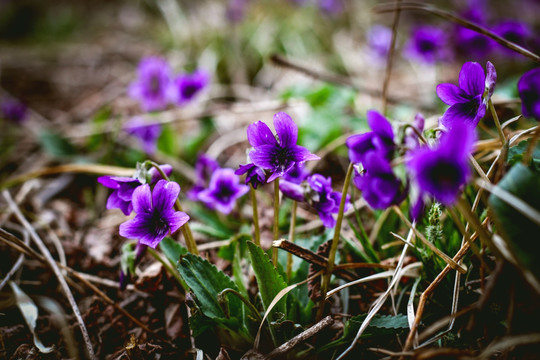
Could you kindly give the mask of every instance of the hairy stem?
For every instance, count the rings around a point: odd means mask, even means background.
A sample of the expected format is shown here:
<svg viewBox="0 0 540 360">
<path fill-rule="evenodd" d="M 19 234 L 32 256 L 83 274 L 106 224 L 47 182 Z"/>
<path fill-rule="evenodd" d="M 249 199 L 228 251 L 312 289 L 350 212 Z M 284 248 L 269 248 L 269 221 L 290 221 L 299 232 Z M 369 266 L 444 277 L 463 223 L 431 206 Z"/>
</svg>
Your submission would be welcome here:
<svg viewBox="0 0 540 360">
<path fill-rule="evenodd" d="M 280 204 L 279 193 L 280 192 L 279 187 L 279 178 L 274 179 L 274 214 L 273 235 L 274 241 L 279 239 L 279 208 Z M 277 267 L 277 258 L 278 252 L 277 248 L 272 247 L 272 261 L 274 266 Z"/>
</svg>

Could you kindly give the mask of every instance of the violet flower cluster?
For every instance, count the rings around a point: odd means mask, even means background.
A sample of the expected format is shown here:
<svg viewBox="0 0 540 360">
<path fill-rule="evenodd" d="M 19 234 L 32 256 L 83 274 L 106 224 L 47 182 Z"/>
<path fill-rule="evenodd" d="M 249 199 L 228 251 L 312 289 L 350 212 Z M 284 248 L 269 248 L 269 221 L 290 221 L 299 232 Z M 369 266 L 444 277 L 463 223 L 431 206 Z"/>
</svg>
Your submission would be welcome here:
<svg viewBox="0 0 540 360">
<path fill-rule="evenodd" d="M 534 118 L 538 121 L 540 121 L 540 68 L 536 68 L 526 72 L 518 81 L 518 91 L 522 104 L 522 114 L 526 117 L 530 117 Z"/>
<path fill-rule="evenodd" d="M 193 201 L 199 201 L 209 208 L 228 215 L 233 209 L 237 199 L 248 193 L 249 187 L 240 183 L 240 179 L 233 169 L 220 167 L 217 161 L 201 153 L 198 158 L 195 169 L 196 173 L 196 181 L 193 187 L 187 194 L 188 198 Z"/>
<path fill-rule="evenodd" d="M 175 76 L 170 66 L 166 60 L 160 57 L 152 56 L 143 59 L 139 64 L 137 72 L 139 77 L 128 87 L 128 95 L 132 98 L 139 101 L 143 110 L 148 112 L 164 110 L 170 102 L 177 105 L 184 105 L 191 100 L 204 88 L 209 84 L 209 75 L 206 71 L 198 70 L 190 74 L 183 73 Z"/>
</svg>

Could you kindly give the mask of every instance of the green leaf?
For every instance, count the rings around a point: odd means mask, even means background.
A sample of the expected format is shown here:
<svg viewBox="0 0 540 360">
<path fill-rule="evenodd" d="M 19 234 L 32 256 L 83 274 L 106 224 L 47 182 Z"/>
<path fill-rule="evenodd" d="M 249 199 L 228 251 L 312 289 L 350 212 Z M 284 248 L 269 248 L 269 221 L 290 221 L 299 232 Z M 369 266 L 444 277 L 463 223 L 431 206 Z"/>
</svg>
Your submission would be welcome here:
<svg viewBox="0 0 540 360">
<path fill-rule="evenodd" d="M 507 160 L 510 165 L 513 165 L 522 161 L 524 153 L 526 152 L 529 146 L 531 139 L 526 140 L 522 141 L 517 145 L 509 148 L 508 153 Z M 540 142 L 537 143 L 532 155 L 533 164 L 536 169 L 540 171 Z"/>
<path fill-rule="evenodd" d="M 177 264 L 181 256 L 187 254 L 188 250 L 180 244 L 175 241 L 169 237 L 165 237 L 159 244 L 161 250 L 169 260 L 173 264 Z"/>
<path fill-rule="evenodd" d="M 540 231 L 540 226 L 509 204 L 497 196 L 493 194 L 489 198 L 489 203 L 493 212 L 495 222 L 503 237 L 519 263 L 526 268 L 531 270 L 535 274 L 537 278 L 540 278 L 540 253 L 532 250 L 537 247 L 537 238 Z M 527 167 L 520 163 L 517 163 L 511 169 L 498 184 L 497 186 L 506 191 L 512 194 L 540 212 L 540 176 Z"/>
<path fill-rule="evenodd" d="M 267 256 L 261 248 L 252 242 L 247 242 L 248 248 L 250 255 L 252 265 L 254 270 L 265 311 L 269 306 L 272 301 L 280 291 L 286 287 L 286 283 L 271 262 L 270 258 Z M 272 312 L 280 312 L 286 315 L 286 303 L 285 299 L 281 299 Z"/>
<path fill-rule="evenodd" d="M 39 137 L 40 142 L 45 151 L 51 155 L 56 157 L 60 157 L 71 156 L 76 154 L 76 150 L 74 145 L 67 139 L 61 135 L 48 131 L 44 131 L 46 132 L 41 133 Z"/>
<path fill-rule="evenodd" d="M 225 274 L 208 261 L 194 254 L 187 253 L 181 257 L 178 263 L 178 269 L 183 278 L 195 296 L 202 313 L 206 316 L 213 319 L 222 318 L 226 318 L 225 313 L 219 303 L 217 297 L 218 294 L 225 289 L 230 288 L 238 291 L 236 284 Z M 244 306 L 240 299 L 233 296 L 229 296 L 229 310 L 230 318 L 237 319 L 244 319 Z"/>
</svg>

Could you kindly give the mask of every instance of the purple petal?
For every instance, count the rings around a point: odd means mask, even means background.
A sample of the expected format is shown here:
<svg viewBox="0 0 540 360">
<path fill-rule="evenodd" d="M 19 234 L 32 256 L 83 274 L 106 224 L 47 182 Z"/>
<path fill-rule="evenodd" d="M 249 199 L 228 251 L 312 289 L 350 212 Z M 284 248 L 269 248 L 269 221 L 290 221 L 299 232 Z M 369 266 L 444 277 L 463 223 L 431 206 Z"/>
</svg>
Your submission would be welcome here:
<svg viewBox="0 0 540 360">
<path fill-rule="evenodd" d="M 152 197 L 150 188 L 151 187 L 147 184 L 140 186 L 136 188 L 133 194 L 132 201 L 134 211 L 138 214 L 142 214 L 146 213 L 147 214 L 151 213 L 152 208 L 151 199 Z"/>
<path fill-rule="evenodd" d="M 486 100 L 490 99 L 494 91 L 495 85 L 496 85 L 497 75 L 496 70 L 493 64 L 489 61 L 487 61 L 486 66 L 487 74 L 485 82 L 485 88 L 487 89 L 487 93 Z"/>
<path fill-rule="evenodd" d="M 304 189 L 301 185 L 290 182 L 285 180 L 281 180 L 279 184 L 279 187 L 284 196 L 285 196 L 294 200 L 301 202 L 305 201 L 304 194 Z"/>
<path fill-rule="evenodd" d="M 148 172 L 151 177 L 151 178 L 150 184 L 155 184 L 158 180 L 162 179 L 162 177 L 159 171 L 154 167 L 152 167 Z M 169 177 L 172 172 L 172 166 L 168 164 L 162 164 L 164 165 L 159 165 L 160 169 Z"/>
<path fill-rule="evenodd" d="M 331 213 L 318 212 L 318 214 L 323 224 L 326 228 L 332 228 L 335 226 L 336 222 L 336 221 L 332 215 Z"/>
<path fill-rule="evenodd" d="M 119 225 L 119 234 L 124 237 L 132 239 L 142 239 L 148 237 L 149 227 L 149 222 L 146 217 L 136 216 L 136 217 L 125 222 Z M 148 245 L 147 241 L 142 243 Z"/>
<path fill-rule="evenodd" d="M 180 186 L 175 182 L 163 180 L 159 180 L 153 189 L 152 198 L 153 207 L 155 211 L 161 214 L 171 210 L 173 207 L 180 192 Z"/>
<path fill-rule="evenodd" d="M 106 208 L 109 209 L 113 209 L 117 208 L 119 209 L 127 216 L 132 212 L 133 208 L 133 206 L 131 200 L 130 201 L 126 201 L 120 198 L 117 191 L 113 191 L 109 197 L 107 201 Z"/>
<path fill-rule="evenodd" d="M 258 146 L 248 154 L 254 164 L 264 169 L 269 169 L 273 170 L 277 167 L 273 160 L 277 159 L 280 154 L 281 148 L 277 145 L 262 145 Z"/>
<path fill-rule="evenodd" d="M 385 138 L 393 140 L 394 134 L 390 122 L 381 114 L 374 110 L 369 110 L 366 114 L 368 124 L 373 131 L 375 133 L 379 136 Z"/>
<path fill-rule="evenodd" d="M 247 135 L 249 143 L 254 147 L 265 145 L 269 145 L 278 146 L 278 144 L 274 136 L 269 127 L 265 123 L 261 121 L 257 121 L 257 122 L 248 126 L 247 131 Z"/>
<path fill-rule="evenodd" d="M 463 122 L 468 123 L 472 126 L 476 126 L 479 120 L 478 115 L 485 115 L 485 106 L 480 97 L 480 102 L 478 99 L 470 101 L 466 103 L 457 103 L 451 106 L 443 115 L 440 120 L 443 125 L 448 128 L 452 127 L 454 123 L 459 122 Z"/>
<path fill-rule="evenodd" d="M 457 103 L 462 103 L 470 101 L 470 97 L 464 90 L 453 84 L 447 83 L 442 83 L 444 84 L 439 84 L 436 88 L 437 95 L 442 101 L 448 105 L 453 105 Z"/>
<path fill-rule="evenodd" d="M 298 134 L 298 128 L 297 126 L 289 115 L 283 112 L 279 112 L 274 115 L 273 120 L 277 135 L 279 138 L 281 147 L 288 147 L 296 145 Z"/>
<path fill-rule="evenodd" d="M 446 153 L 448 157 L 451 157 L 459 161 L 459 159 L 464 162 L 468 162 L 468 157 L 472 150 L 477 137 L 474 127 L 473 127 L 466 123 L 455 123 L 450 130 L 441 137 L 439 148 Z"/>
<path fill-rule="evenodd" d="M 117 181 L 116 182 L 112 176 L 102 176 L 97 178 L 97 181 L 104 186 L 108 188 L 115 189 L 119 188 L 120 185 L 119 185 Z"/>
<path fill-rule="evenodd" d="M 178 211 L 172 213 L 164 219 L 168 224 L 170 228 L 170 232 L 171 234 L 175 232 L 176 231 L 187 222 L 190 218 L 186 213 Z"/>
<path fill-rule="evenodd" d="M 483 69 L 481 65 L 475 62 L 465 62 L 462 68 L 459 75 L 459 86 L 468 94 L 472 96 L 481 95 L 484 93 L 485 83 L 485 74 Z"/>
<path fill-rule="evenodd" d="M 291 154 L 290 155 L 294 161 L 301 164 L 302 163 L 306 161 L 314 160 L 318 160 L 321 158 L 320 157 L 316 155 L 311 153 L 307 148 L 297 145 L 294 145 L 290 147 Z M 288 171 L 289 169 L 285 170 Z"/>
<path fill-rule="evenodd" d="M 374 132 L 368 132 L 366 133 L 353 135 L 347 138 L 346 143 L 349 150 L 349 158 L 352 163 L 361 163 L 364 157 L 364 154 L 369 150 L 374 148 L 373 143 Z"/>
</svg>

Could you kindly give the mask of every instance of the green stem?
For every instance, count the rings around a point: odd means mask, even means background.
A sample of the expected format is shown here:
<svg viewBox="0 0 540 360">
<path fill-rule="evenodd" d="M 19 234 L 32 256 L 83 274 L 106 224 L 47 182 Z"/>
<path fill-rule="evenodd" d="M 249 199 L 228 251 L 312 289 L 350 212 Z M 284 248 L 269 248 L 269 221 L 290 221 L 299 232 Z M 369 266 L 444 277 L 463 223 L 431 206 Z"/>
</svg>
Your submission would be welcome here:
<svg viewBox="0 0 540 360">
<path fill-rule="evenodd" d="M 489 99 L 488 104 L 488 106 L 492 115 L 495 124 L 498 132 L 499 137 L 503 146 L 505 145 L 507 141 L 503 130 L 497 114 L 492 101 L 493 100 Z"/>
<path fill-rule="evenodd" d="M 147 250 L 153 257 L 163 265 L 166 269 L 178 282 L 186 292 L 189 291 L 189 287 L 187 285 L 181 277 L 178 271 L 175 269 L 160 256 L 153 248 L 149 247 L 148 246 Z"/>
<path fill-rule="evenodd" d="M 274 241 L 279 239 L 279 208 L 280 204 L 279 197 L 279 178 L 274 179 L 274 216 L 273 233 Z M 277 248 L 272 247 L 272 260 L 274 267 L 277 267 Z"/>
<path fill-rule="evenodd" d="M 198 249 L 188 222 L 187 222 L 181 227 L 181 231 L 184 236 L 186 240 L 186 247 L 190 253 L 198 255 Z M 149 164 L 155 168 L 159 172 L 163 179 L 170 181 L 168 177 L 164 172 L 159 166 L 158 164 L 150 160 L 146 160 L 144 164 Z M 177 198 L 175 202 L 175 207 L 177 211 L 183 211 L 182 207 L 178 198 Z"/>
<path fill-rule="evenodd" d="M 254 235 L 255 244 L 259 246 L 260 248 L 260 229 L 259 225 L 258 208 L 257 200 L 256 196 L 256 192 L 252 185 L 250 185 L 250 192 L 252 205 L 253 213 Z"/>
<path fill-rule="evenodd" d="M 289 241 L 294 244 L 295 230 L 296 225 L 297 205 L 298 207 L 297 201 L 292 200 L 294 201 L 293 202 L 291 213 L 291 218 L 289 232 Z M 287 265 L 286 272 L 287 280 L 289 283 L 291 279 L 292 269 L 292 261 L 293 263 L 292 253 L 288 253 L 287 260 Z"/>
<path fill-rule="evenodd" d="M 329 283 L 334 268 L 335 258 L 337 250 L 344 213 L 348 189 L 354 168 L 352 163 L 350 162 L 346 175 L 341 196 L 339 211 L 337 217 L 334 233 L 334 235 L 329 253 L 327 266 L 324 273 L 321 286 L 321 298 L 317 315 L 317 321 L 321 320 L 324 313 L 324 306 Z"/>
</svg>

